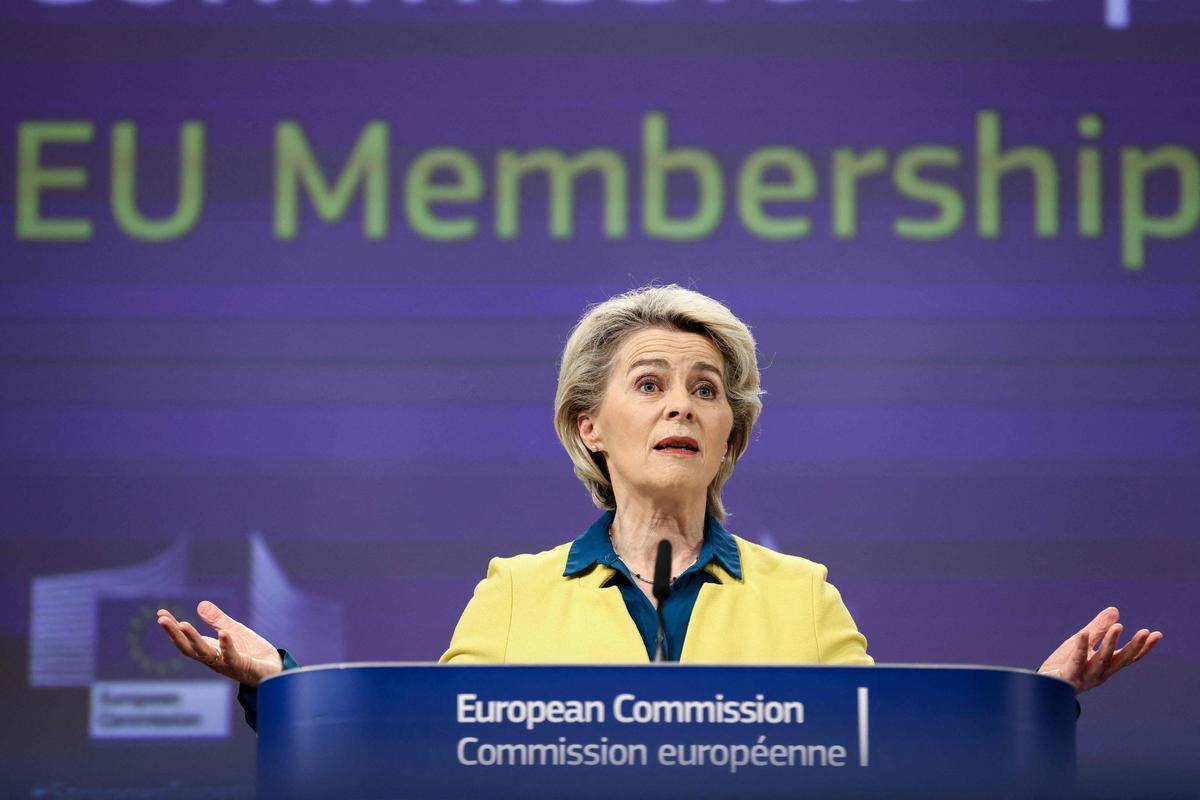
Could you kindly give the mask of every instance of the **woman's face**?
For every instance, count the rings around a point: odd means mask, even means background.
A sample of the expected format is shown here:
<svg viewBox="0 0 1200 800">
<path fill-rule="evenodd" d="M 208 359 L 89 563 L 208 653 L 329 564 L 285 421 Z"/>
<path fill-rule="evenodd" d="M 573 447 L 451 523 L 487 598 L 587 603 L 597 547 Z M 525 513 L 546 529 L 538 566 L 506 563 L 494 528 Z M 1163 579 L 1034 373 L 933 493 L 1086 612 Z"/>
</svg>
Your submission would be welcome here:
<svg viewBox="0 0 1200 800">
<path fill-rule="evenodd" d="M 703 335 L 664 328 L 647 328 L 629 335 L 616 352 L 602 403 L 596 411 L 579 415 L 579 430 L 585 444 L 604 454 L 618 503 L 632 492 L 648 497 L 697 493 L 703 498 L 726 453 L 734 417 L 725 390 L 725 361 L 716 346 Z"/>
</svg>

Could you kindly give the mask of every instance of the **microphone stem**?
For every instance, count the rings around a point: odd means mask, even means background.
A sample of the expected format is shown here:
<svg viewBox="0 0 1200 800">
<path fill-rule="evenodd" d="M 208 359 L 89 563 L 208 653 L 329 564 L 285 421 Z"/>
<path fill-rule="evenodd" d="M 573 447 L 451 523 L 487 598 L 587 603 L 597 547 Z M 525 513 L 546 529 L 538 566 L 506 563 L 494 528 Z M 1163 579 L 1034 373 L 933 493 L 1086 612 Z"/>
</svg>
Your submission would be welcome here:
<svg viewBox="0 0 1200 800">
<path fill-rule="evenodd" d="M 653 595 L 656 601 L 658 622 L 658 639 L 654 661 L 659 662 L 668 660 L 666 649 L 665 630 L 665 622 L 663 609 L 671 591 L 671 581 L 672 549 L 669 541 L 664 539 L 659 542 L 656 556 L 653 586 Z"/>
<path fill-rule="evenodd" d="M 657 643 L 655 657 L 655 662 L 664 662 L 669 661 L 666 644 L 665 620 L 661 603 L 660 603 L 657 609 L 658 624 Z"/>
</svg>

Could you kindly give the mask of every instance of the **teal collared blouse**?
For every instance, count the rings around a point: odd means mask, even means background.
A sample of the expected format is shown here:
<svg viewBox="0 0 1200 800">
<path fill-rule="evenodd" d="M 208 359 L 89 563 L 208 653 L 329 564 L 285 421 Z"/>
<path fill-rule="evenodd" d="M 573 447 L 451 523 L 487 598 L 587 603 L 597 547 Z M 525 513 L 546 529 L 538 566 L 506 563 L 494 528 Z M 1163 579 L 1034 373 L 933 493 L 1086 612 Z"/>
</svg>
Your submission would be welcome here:
<svg viewBox="0 0 1200 800">
<path fill-rule="evenodd" d="M 680 659 L 692 612 L 703 583 L 720 582 L 719 578 L 704 569 L 714 559 L 731 575 L 740 580 L 742 576 L 737 544 L 732 535 L 712 516 L 706 516 L 703 543 L 697 560 L 677 578 L 663 607 L 667 658 L 673 662 Z M 574 577 L 599 564 L 609 566 L 616 571 L 605 585 L 619 588 L 627 608 L 643 639 L 649 659 L 653 660 L 656 644 L 658 625 L 657 610 L 652 602 L 637 585 L 628 567 L 615 552 L 609 532 L 615 513 L 610 511 L 605 513 L 571 544 L 563 577 Z"/>
</svg>

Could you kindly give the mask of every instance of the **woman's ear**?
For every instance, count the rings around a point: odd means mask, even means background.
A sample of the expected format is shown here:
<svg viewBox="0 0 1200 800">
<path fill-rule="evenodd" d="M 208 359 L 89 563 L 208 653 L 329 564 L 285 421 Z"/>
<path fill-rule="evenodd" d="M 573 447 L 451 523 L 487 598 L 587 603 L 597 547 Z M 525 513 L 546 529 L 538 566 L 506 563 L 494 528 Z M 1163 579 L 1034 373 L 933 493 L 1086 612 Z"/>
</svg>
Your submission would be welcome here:
<svg viewBox="0 0 1200 800">
<path fill-rule="evenodd" d="M 585 446 L 590 450 L 595 453 L 601 452 L 600 436 L 596 428 L 594 418 L 589 414 L 585 412 L 579 414 L 577 420 L 579 435 Z"/>
</svg>

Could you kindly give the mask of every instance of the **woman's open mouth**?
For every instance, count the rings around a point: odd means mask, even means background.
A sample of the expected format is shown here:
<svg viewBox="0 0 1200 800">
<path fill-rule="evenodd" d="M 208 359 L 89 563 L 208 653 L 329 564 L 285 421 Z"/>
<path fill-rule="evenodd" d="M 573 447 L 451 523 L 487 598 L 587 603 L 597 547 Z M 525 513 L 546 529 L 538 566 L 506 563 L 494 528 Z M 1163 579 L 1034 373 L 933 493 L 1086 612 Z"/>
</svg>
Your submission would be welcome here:
<svg viewBox="0 0 1200 800">
<path fill-rule="evenodd" d="M 691 455 L 698 454 L 699 450 L 698 442 L 690 437 L 667 437 L 660 441 L 654 446 L 654 450 L 670 454 L 681 455 Z"/>
</svg>

